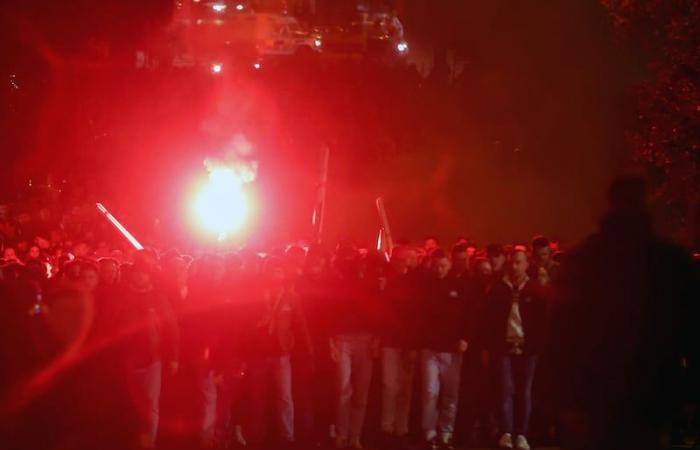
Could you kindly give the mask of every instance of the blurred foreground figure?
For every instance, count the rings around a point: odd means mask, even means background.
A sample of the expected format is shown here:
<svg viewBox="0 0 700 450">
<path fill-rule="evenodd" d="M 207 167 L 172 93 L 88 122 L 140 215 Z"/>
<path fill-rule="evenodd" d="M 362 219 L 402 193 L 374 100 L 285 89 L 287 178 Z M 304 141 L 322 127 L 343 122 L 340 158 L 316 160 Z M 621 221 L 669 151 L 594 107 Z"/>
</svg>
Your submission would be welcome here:
<svg viewBox="0 0 700 450">
<path fill-rule="evenodd" d="M 562 420 L 565 430 L 564 447 L 571 449 L 656 449 L 666 447 L 661 431 L 669 428 L 671 418 L 684 395 L 682 382 L 685 362 L 695 363 L 697 341 L 689 333 L 694 318 L 692 300 L 697 301 L 697 280 L 693 274 L 692 262 L 682 249 L 665 242 L 654 233 L 645 203 L 646 190 L 644 180 L 626 175 L 615 180 L 609 191 L 610 209 L 603 219 L 598 232 L 590 237 L 566 259 L 561 273 L 562 301 L 555 318 L 553 358 L 560 368 L 558 379 L 562 403 Z"/>
</svg>

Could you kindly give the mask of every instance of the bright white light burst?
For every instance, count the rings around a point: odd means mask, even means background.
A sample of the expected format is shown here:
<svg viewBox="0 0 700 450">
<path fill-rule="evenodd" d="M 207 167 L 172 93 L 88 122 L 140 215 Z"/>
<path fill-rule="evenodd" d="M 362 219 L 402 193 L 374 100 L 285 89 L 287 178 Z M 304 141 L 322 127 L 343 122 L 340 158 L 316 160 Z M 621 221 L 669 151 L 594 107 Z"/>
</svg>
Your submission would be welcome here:
<svg viewBox="0 0 700 450">
<path fill-rule="evenodd" d="M 245 221 L 248 211 L 248 202 L 243 187 L 243 180 L 230 168 L 216 168 L 210 172 L 208 182 L 199 193 L 195 202 L 195 212 L 201 225 L 209 231 L 217 234 L 220 240 L 241 227 Z"/>
</svg>

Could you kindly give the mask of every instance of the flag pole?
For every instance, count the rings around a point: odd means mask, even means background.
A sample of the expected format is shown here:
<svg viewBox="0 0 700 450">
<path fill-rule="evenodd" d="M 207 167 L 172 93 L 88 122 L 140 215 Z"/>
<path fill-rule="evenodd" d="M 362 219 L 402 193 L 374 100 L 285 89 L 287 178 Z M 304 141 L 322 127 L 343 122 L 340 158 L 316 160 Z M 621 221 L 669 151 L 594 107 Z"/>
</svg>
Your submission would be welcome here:
<svg viewBox="0 0 700 450">
<path fill-rule="evenodd" d="M 313 212 L 312 221 L 314 240 L 317 244 L 321 244 L 326 204 L 326 197 L 328 176 L 329 156 L 330 151 L 328 146 L 324 145 L 321 150 L 321 154 L 320 177 L 317 192 L 317 201 Z"/>
<path fill-rule="evenodd" d="M 132 245 L 132 246 L 138 250 L 142 250 L 145 248 L 140 243 L 119 221 L 100 203 L 96 203 L 97 208 L 113 225 Z"/>
</svg>

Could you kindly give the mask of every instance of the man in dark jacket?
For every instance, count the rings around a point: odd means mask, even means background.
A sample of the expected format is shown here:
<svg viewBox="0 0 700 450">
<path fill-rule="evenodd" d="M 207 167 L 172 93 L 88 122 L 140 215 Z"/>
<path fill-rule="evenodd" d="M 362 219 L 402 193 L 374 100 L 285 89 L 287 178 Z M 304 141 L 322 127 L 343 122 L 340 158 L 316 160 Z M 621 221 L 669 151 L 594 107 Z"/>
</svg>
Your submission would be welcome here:
<svg viewBox="0 0 700 450">
<path fill-rule="evenodd" d="M 330 321 L 330 351 L 336 370 L 336 448 L 362 448 L 361 440 L 373 367 L 373 360 L 377 349 L 376 328 L 376 298 L 378 294 L 378 284 L 369 277 L 364 280 L 358 251 L 350 246 L 339 248 L 336 253 L 335 266 L 337 277 L 335 281 L 336 287 L 331 294 L 333 301 L 333 313 Z"/>
<path fill-rule="evenodd" d="M 265 438 L 266 400 L 268 391 L 274 392 L 279 437 L 283 446 L 291 445 L 295 441 L 294 426 L 294 404 L 292 394 L 292 374 L 290 354 L 296 346 L 306 352 L 311 352 L 311 342 L 304 314 L 299 305 L 297 294 L 292 290 L 287 281 L 284 262 L 279 258 L 272 256 L 265 261 L 263 286 L 251 300 L 247 307 L 244 343 L 249 368 L 248 372 L 250 384 L 250 402 L 248 406 L 248 419 L 249 425 L 246 438 L 254 445 L 262 444 Z"/>
<path fill-rule="evenodd" d="M 317 246 L 309 248 L 303 267 L 303 272 L 296 284 L 296 291 L 299 296 L 299 302 L 307 321 L 314 353 L 297 352 L 293 353 L 293 377 L 297 441 L 309 443 L 326 442 L 331 436 L 331 426 L 334 422 L 333 415 L 333 397 L 334 365 L 328 350 L 329 338 L 330 294 L 332 290 L 332 278 L 329 271 L 329 262 L 330 256 L 323 247 Z"/>
<path fill-rule="evenodd" d="M 540 287 L 528 277 L 528 255 L 523 251 L 517 250 L 510 256 L 507 275 L 494 285 L 488 295 L 484 320 L 487 329 L 485 333 L 485 343 L 492 356 L 500 383 L 500 426 L 502 434 L 498 444 L 502 448 L 516 448 L 520 450 L 529 450 L 529 445 L 526 438 L 532 406 L 531 393 L 538 353 L 542 348 L 546 327 L 546 305 L 539 291 Z"/>
<path fill-rule="evenodd" d="M 179 359 L 178 354 L 179 332 L 175 316 L 164 295 L 154 288 L 153 268 L 144 262 L 137 261 L 131 270 L 124 295 L 121 319 L 122 332 L 127 336 L 126 347 L 126 364 L 129 376 L 129 382 L 135 402 L 143 421 L 139 439 L 141 447 L 149 448 L 154 446 L 159 424 L 159 409 L 163 364 L 165 362 L 170 371 L 176 371 Z"/>
<path fill-rule="evenodd" d="M 492 278 L 492 282 L 497 282 L 501 280 L 505 274 L 506 270 L 505 271 L 506 255 L 503 246 L 499 244 L 489 244 L 486 248 L 486 252 L 488 260 L 491 266 Z"/>
<path fill-rule="evenodd" d="M 462 357 L 468 346 L 468 322 L 465 293 L 459 289 L 464 285 L 448 275 L 451 267 L 451 261 L 442 250 L 435 250 L 431 255 L 431 273 L 426 280 L 423 303 L 420 311 L 423 323 L 419 338 L 420 342 L 420 365 L 422 373 L 422 402 L 423 406 L 422 425 L 428 448 L 451 448 L 458 403 Z"/>
<path fill-rule="evenodd" d="M 549 239 L 544 236 L 535 236 L 532 241 L 532 260 L 529 268 L 528 275 L 534 279 L 539 279 L 541 284 L 554 283 L 557 281 L 560 267 L 558 263 L 552 259 L 552 254 L 551 245 Z"/>
<path fill-rule="evenodd" d="M 408 247 L 396 247 L 392 252 L 391 262 L 386 287 L 381 298 L 381 311 L 382 329 L 381 336 L 382 384 L 382 408 L 381 427 L 387 446 L 392 445 L 395 438 L 402 438 L 408 435 L 409 414 L 412 395 L 416 356 L 415 339 L 413 335 L 417 321 L 417 280 L 413 272 L 409 270 L 410 260 L 415 256 L 415 251 Z"/>
</svg>

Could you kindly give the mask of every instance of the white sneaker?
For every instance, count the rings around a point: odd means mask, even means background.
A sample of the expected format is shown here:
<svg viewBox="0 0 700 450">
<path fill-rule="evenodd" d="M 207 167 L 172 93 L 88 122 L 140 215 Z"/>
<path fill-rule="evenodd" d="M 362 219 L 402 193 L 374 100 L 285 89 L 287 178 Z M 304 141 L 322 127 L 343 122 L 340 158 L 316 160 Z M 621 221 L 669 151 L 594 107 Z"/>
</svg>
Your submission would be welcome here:
<svg viewBox="0 0 700 450">
<path fill-rule="evenodd" d="M 513 443 L 512 436 L 510 433 L 506 433 L 501 436 L 501 437 L 498 444 L 500 449 L 513 449 Z"/>
<path fill-rule="evenodd" d="M 521 435 L 516 436 L 515 448 L 518 450 L 530 450 L 531 448 L 525 436 Z"/>
</svg>

